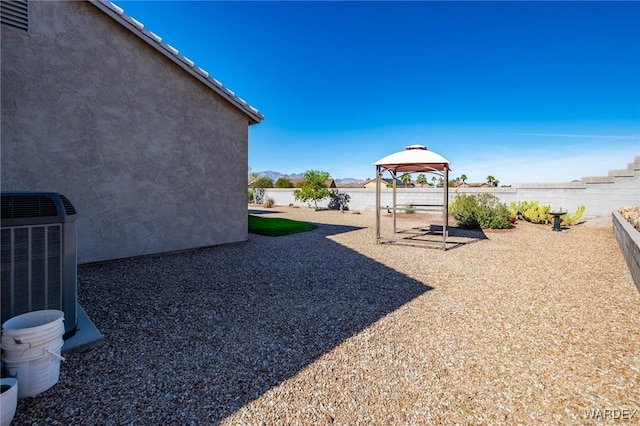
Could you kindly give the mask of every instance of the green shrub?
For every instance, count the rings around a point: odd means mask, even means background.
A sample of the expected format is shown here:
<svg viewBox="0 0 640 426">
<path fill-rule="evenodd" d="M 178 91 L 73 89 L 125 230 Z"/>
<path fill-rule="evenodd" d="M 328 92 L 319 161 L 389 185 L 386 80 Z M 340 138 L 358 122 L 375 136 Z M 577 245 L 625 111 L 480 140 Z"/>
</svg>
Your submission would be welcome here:
<svg viewBox="0 0 640 426">
<path fill-rule="evenodd" d="M 459 226 L 469 229 L 475 229 L 480 227 L 478 222 L 476 213 L 477 209 L 477 201 L 473 195 L 459 194 L 451 204 L 449 207 L 449 211 L 453 216 Z"/>
<path fill-rule="evenodd" d="M 470 229 L 485 229 L 489 228 L 502 229 L 510 227 L 509 219 L 510 215 L 509 210 L 505 203 L 500 203 L 498 198 L 492 194 L 485 193 L 474 195 L 460 194 L 455 199 L 450 206 L 450 212 L 460 227 Z"/>
</svg>

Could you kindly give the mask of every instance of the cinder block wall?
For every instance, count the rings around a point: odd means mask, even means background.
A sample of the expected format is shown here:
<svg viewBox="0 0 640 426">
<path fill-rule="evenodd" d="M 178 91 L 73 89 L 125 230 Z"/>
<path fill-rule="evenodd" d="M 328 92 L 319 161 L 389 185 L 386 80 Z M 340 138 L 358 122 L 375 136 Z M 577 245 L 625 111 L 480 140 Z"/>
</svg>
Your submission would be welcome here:
<svg viewBox="0 0 640 426">
<path fill-rule="evenodd" d="M 449 202 L 452 202 L 457 194 L 467 194 L 490 193 L 498 197 L 502 202 L 509 204 L 513 201 L 539 201 L 543 204 L 549 204 L 553 208 L 561 208 L 573 213 L 583 204 L 586 208 L 584 218 L 607 216 L 620 207 L 640 205 L 640 155 L 624 169 L 612 170 L 607 177 L 586 177 L 577 182 L 563 183 L 531 183 L 515 184 L 508 188 L 451 188 Z M 443 203 L 443 189 L 429 188 L 406 188 L 399 187 L 396 192 L 397 204 L 430 204 Z M 349 194 L 350 198 L 349 206 L 350 210 L 375 211 L 375 189 L 355 188 L 337 188 L 341 192 Z M 274 199 L 277 205 L 290 205 L 307 206 L 305 204 L 295 200 L 292 189 L 268 189 L 265 195 Z M 381 188 L 381 206 L 392 205 L 392 189 Z M 323 201 L 323 206 L 327 205 L 328 199 Z"/>
<path fill-rule="evenodd" d="M 639 292 L 640 290 L 640 234 L 619 212 L 615 211 L 612 214 L 613 230 L 624 258 L 627 263 L 630 273 Z"/>
<path fill-rule="evenodd" d="M 69 1 L 37 2 L 29 2 L 29 34 L 2 26 L 1 41 L 1 108 L 1 189 L 50 191 L 63 193 L 77 208 L 78 261 L 82 263 L 247 240 L 246 201 L 246 184 L 248 153 L 248 117 L 88 2 Z"/>
</svg>

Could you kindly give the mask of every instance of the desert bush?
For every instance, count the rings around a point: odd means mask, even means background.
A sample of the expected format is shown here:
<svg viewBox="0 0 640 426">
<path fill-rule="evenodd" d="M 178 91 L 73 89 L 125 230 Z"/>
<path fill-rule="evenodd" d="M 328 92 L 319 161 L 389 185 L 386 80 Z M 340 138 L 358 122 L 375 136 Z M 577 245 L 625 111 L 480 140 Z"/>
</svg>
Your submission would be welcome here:
<svg viewBox="0 0 640 426">
<path fill-rule="evenodd" d="M 450 212 L 460 227 L 470 229 L 485 229 L 489 228 L 502 229 L 510 227 L 509 219 L 510 215 L 509 210 L 505 204 L 500 202 L 496 196 L 486 193 L 474 195 L 460 194 L 455 199 L 450 206 Z"/>
<path fill-rule="evenodd" d="M 273 198 L 269 197 L 263 200 L 265 201 L 262 202 L 262 206 L 266 208 L 270 208 L 274 206 L 275 202 Z"/>
<path fill-rule="evenodd" d="M 348 204 L 350 200 L 350 195 L 345 193 L 341 193 L 337 190 L 331 190 L 329 203 L 327 208 L 334 210 L 339 210 L 344 211 L 348 210 Z"/>
<path fill-rule="evenodd" d="M 253 190 L 253 203 L 256 204 L 261 204 L 264 202 L 265 196 L 265 189 L 261 188 L 256 188 L 254 189 Z"/>
</svg>

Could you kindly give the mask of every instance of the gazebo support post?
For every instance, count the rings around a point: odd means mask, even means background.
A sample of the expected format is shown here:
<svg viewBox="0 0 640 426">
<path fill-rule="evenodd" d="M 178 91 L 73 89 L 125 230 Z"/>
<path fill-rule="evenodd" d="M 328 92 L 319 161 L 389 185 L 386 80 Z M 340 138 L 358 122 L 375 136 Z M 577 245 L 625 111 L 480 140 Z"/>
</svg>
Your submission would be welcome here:
<svg viewBox="0 0 640 426">
<path fill-rule="evenodd" d="M 380 245 L 380 221 L 381 199 L 381 183 L 382 175 L 381 166 L 376 166 L 376 243 Z"/>
<path fill-rule="evenodd" d="M 397 201 L 396 192 L 396 174 L 392 171 L 390 170 L 391 175 L 393 180 L 393 198 L 392 202 L 393 206 L 393 231 L 395 235 L 397 233 L 396 214 Z"/>
<path fill-rule="evenodd" d="M 449 184 L 449 167 L 445 165 L 444 172 L 444 189 L 443 212 L 443 250 L 447 251 L 446 250 L 446 246 L 448 230 L 448 206 Z"/>
</svg>

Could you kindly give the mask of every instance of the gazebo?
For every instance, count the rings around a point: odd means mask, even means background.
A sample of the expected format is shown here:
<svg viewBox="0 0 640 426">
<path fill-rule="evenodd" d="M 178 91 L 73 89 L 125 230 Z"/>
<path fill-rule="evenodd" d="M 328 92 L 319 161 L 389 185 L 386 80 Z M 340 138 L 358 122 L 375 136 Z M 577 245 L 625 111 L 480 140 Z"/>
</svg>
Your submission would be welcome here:
<svg viewBox="0 0 640 426">
<path fill-rule="evenodd" d="M 376 167 L 376 243 L 397 242 L 416 244 L 433 244 L 433 243 L 415 239 L 408 240 L 404 238 L 382 238 L 380 230 L 381 209 L 392 210 L 394 235 L 397 235 L 396 212 L 398 207 L 396 194 L 398 173 L 406 173 L 422 172 L 433 173 L 442 177 L 444 181 L 444 191 L 442 204 L 413 204 L 408 207 L 420 209 L 425 208 L 441 210 L 443 222 L 442 231 L 442 249 L 446 250 L 447 246 L 448 226 L 448 189 L 449 161 L 435 152 L 427 150 L 423 145 L 406 146 L 405 150 L 394 153 L 383 158 L 374 163 Z M 382 176 L 385 171 L 389 171 L 393 181 L 393 191 L 392 208 L 381 206 L 381 186 Z"/>
</svg>

